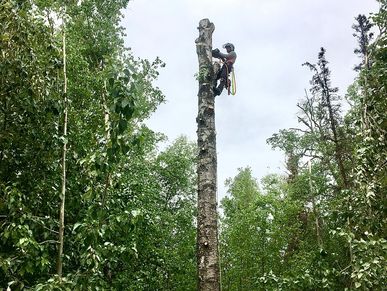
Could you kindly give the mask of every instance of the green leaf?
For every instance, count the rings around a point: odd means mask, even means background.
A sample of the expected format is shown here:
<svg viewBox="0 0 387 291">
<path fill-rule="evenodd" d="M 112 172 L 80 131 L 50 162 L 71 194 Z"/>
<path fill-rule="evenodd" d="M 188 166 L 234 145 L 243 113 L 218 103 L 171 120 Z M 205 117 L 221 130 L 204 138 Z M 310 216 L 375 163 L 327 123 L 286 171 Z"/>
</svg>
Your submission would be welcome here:
<svg viewBox="0 0 387 291">
<path fill-rule="evenodd" d="M 130 149 L 130 147 L 124 144 L 122 145 L 121 146 L 121 150 L 123 154 L 126 154 Z"/>
<path fill-rule="evenodd" d="M 127 120 L 123 119 L 120 119 L 118 128 L 119 134 L 123 134 L 127 128 L 128 127 L 128 123 Z"/>
<path fill-rule="evenodd" d="M 68 144 L 68 138 L 63 136 L 62 135 L 59 139 L 64 143 L 62 144 Z"/>
<path fill-rule="evenodd" d="M 78 227 L 82 225 L 83 224 L 78 222 L 76 223 L 75 223 L 73 227 L 73 231 L 75 231 Z"/>
<path fill-rule="evenodd" d="M 128 119 L 129 119 L 133 116 L 134 110 L 134 108 L 128 105 L 126 106 L 122 109 L 122 111 L 123 115 Z"/>
<path fill-rule="evenodd" d="M 124 98 L 126 99 L 123 99 L 121 103 L 121 107 L 124 108 L 128 105 L 130 104 L 130 100 L 128 98 Z"/>
</svg>

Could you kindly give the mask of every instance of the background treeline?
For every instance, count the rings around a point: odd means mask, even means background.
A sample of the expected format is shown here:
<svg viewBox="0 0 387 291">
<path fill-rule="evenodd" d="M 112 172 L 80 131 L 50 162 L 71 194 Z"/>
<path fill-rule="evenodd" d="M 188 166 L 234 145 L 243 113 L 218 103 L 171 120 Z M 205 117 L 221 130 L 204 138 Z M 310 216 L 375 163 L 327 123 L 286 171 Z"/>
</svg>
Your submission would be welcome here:
<svg viewBox="0 0 387 291">
<path fill-rule="evenodd" d="M 164 100 L 163 94 L 153 84 L 163 63 L 135 58 L 123 44 L 124 32 L 119 23 L 128 0 L 95 0 L 73 1 L 33 0 L 26 1 L 4 0 L 0 5 L 0 288 L 44 290 L 196 290 L 195 230 L 196 186 L 195 145 L 182 136 L 161 152 L 156 145 L 166 137 L 147 128 L 144 122 Z M 228 180 L 229 196 L 222 201 L 223 215 L 221 220 L 220 245 L 223 290 L 341 290 L 346 289 L 383 290 L 387 275 L 386 266 L 387 122 L 387 1 L 381 0 L 379 12 L 371 17 L 357 16 L 353 31 L 360 44 L 355 51 L 361 63 L 355 67 L 359 75 L 344 97 L 351 106 L 344 114 L 341 108 L 343 101 L 330 79 L 330 73 L 324 49 L 319 52 L 316 62 L 305 63 L 312 73 L 310 90 L 298 105 L 300 127 L 282 130 L 267 140 L 273 147 L 284 151 L 288 173 L 286 177 L 271 174 L 263 179 L 260 187 L 248 168 L 241 169 L 236 177 Z M 63 254 L 59 258 L 61 224 L 60 213 L 64 204 Z"/>
<path fill-rule="evenodd" d="M 387 108 L 387 1 L 380 1 L 380 11 L 370 18 L 360 15 L 355 18 L 353 29 L 359 46 L 354 51 L 359 57 L 360 63 L 354 67 L 359 74 L 344 96 L 349 107 L 344 115 L 342 108 L 343 101 L 331 79 L 325 49 L 321 48 L 316 62 L 304 64 L 312 73 L 309 90 L 297 105 L 299 128 L 282 129 L 267 140 L 272 147 L 283 151 L 286 157 L 287 177 L 271 175 L 262 179 L 262 190 L 248 168 L 240 169 L 236 177 L 228 181 L 230 195 L 221 201 L 224 212 L 221 227 L 221 258 L 223 290 L 343 290 L 348 289 L 371 290 L 385 290 L 387 279 Z"/>
</svg>

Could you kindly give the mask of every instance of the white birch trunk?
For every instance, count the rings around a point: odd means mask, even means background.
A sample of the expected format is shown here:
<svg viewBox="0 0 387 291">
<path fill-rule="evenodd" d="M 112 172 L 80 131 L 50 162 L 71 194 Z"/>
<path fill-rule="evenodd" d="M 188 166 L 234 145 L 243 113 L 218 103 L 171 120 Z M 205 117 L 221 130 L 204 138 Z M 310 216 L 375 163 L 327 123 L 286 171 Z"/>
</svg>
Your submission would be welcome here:
<svg viewBox="0 0 387 291">
<path fill-rule="evenodd" d="M 199 73 L 198 114 L 197 118 L 198 128 L 197 132 L 198 138 L 198 165 L 197 169 L 198 179 L 198 206 L 197 229 L 198 290 L 215 291 L 220 290 L 220 276 L 218 246 L 217 211 L 217 201 L 216 197 L 217 187 L 217 166 L 214 98 L 213 90 L 214 72 L 212 65 L 212 34 L 215 28 L 214 24 L 207 19 L 202 19 L 199 24 L 199 38 L 196 39 L 196 45 L 199 63 Z"/>
</svg>

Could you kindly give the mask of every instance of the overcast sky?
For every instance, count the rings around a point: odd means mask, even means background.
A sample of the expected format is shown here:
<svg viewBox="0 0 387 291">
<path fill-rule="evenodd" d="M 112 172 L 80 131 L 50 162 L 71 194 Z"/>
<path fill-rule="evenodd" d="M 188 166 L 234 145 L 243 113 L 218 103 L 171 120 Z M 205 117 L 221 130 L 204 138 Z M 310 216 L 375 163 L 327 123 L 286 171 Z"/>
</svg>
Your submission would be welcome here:
<svg viewBox="0 0 387 291">
<path fill-rule="evenodd" d="M 238 57 L 235 66 L 237 89 L 237 96 L 228 96 L 225 89 L 216 99 L 215 115 L 216 119 L 218 163 L 218 193 L 220 200 L 225 194 L 224 180 L 235 176 L 239 167 L 251 166 L 255 178 L 260 179 L 268 173 L 285 173 L 283 153 L 272 150 L 265 140 L 281 129 L 297 126 L 296 114 L 297 110 L 296 104 L 304 95 L 304 89 L 309 89 L 309 81 L 312 75 L 307 68 L 300 65 L 306 61 L 315 63 L 321 46 L 327 50 L 326 54 L 332 73 L 332 85 L 339 87 L 339 93 L 343 96 L 355 75 L 352 67 L 360 61 L 353 53 L 356 43 L 351 27 L 357 14 L 367 14 L 378 11 L 378 3 L 373 0 L 131 0 L 124 13 L 125 17 L 122 24 L 126 29 L 125 45 L 132 49 L 135 56 L 152 60 L 158 56 L 166 63 L 166 67 L 160 70 L 160 76 L 155 85 L 159 87 L 166 96 L 167 102 L 159 107 L 148 123 L 153 130 L 166 134 L 171 142 L 180 135 L 186 135 L 191 140 L 196 142 L 198 91 L 198 85 L 194 75 L 198 70 L 198 62 L 195 43 L 198 33 L 197 27 L 200 19 L 207 18 L 216 25 L 213 37 L 213 48 L 222 48 L 222 44 L 229 42 L 234 43 Z"/>
</svg>

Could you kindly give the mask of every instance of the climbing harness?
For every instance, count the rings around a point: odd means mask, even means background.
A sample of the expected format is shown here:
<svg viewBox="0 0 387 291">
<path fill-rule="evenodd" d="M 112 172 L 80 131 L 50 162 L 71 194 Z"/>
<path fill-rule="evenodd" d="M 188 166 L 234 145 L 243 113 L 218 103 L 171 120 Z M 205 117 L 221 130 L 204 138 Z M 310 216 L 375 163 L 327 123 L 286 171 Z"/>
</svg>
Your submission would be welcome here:
<svg viewBox="0 0 387 291">
<path fill-rule="evenodd" d="M 230 94 L 234 96 L 236 95 L 236 81 L 234 67 L 232 67 L 231 72 L 231 81 L 228 77 L 230 72 L 229 71 L 228 67 L 225 63 L 224 61 L 220 60 L 220 63 L 224 65 L 225 65 L 227 74 L 226 86 L 228 91 L 228 95 L 230 95 Z"/>
</svg>

